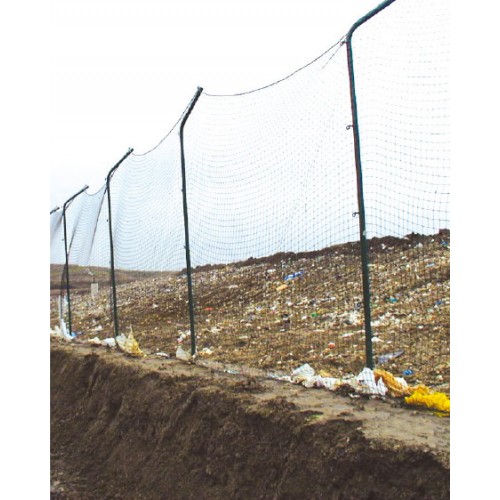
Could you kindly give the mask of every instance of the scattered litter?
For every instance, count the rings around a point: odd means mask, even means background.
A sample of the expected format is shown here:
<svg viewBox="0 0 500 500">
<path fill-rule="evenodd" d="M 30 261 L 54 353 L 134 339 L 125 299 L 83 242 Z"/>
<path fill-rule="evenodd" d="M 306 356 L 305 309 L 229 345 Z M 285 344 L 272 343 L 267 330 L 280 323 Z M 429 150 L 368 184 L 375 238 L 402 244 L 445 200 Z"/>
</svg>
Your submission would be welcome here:
<svg viewBox="0 0 500 500">
<path fill-rule="evenodd" d="M 352 310 L 354 311 L 350 311 L 347 318 L 345 319 L 345 323 L 349 325 L 354 325 L 358 323 L 359 319 L 359 314 L 357 310 Z"/>
<path fill-rule="evenodd" d="M 396 377 L 387 371 L 378 369 L 372 370 L 366 366 L 357 376 L 341 378 L 330 377 L 326 372 L 320 372 L 316 374 L 314 369 L 309 364 L 305 364 L 292 371 L 291 377 L 286 377 L 269 374 L 269 377 L 301 385 L 307 388 L 323 387 L 333 391 L 346 386 L 353 391 L 349 393 L 350 397 L 355 398 L 361 395 L 377 396 L 383 398 L 387 395 L 398 398 L 405 397 L 405 402 L 409 405 L 418 405 L 437 410 L 442 417 L 450 414 L 450 400 L 446 394 L 438 392 L 432 392 L 428 387 L 420 385 L 415 387 L 410 387 L 404 378 Z"/>
<path fill-rule="evenodd" d="M 379 364 L 383 364 L 402 355 L 404 352 L 403 350 L 399 350 L 391 353 L 385 354 L 383 354 L 378 356 L 378 362 Z"/>
<path fill-rule="evenodd" d="M 367 367 L 365 367 L 358 376 L 355 377 L 355 383 L 351 384 L 356 390 L 356 392 L 363 394 L 385 396 L 387 392 L 387 388 L 384 383 L 383 379 L 381 377 L 377 380 L 375 377 L 374 371 Z"/>
<path fill-rule="evenodd" d="M 103 346 L 104 345 L 110 348 L 116 348 L 116 340 L 113 338 L 107 338 L 102 341 Z"/>
<path fill-rule="evenodd" d="M 103 343 L 97 336 L 93 338 L 88 340 L 87 343 L 88 343 L 92 345 L 100 346 L 104 344 Z"/>
<path fill-rule="evenodd" d="M 409 405 L 424 406 L 430 409 L 437 410 L 436 414 L 440 416 L 449 416 L 450 412 L 450 400 L 446 394 L 439 392 L 432 392 L 427 386 L 418 386 L 409 397 L 405 397 L 405 402 Z"/>
<path fill-rule="evenodd" d="M 277 287 L 276 286 L 276 291 L 278 291 L 278 292 L 283 290 L 289 287 L 288 286 L 287 284 L 283 284 L 281 285 Z"/>
<path fill-rule="evenodd" d="M 395 377 L 390 373 L 384 370 L 375 369 L 373 372 L 374 374 L 375 380 L 382 380 L 387 388 L 390 395 L 394 397 L 399 397 L 406 396 L 411 394 L 411 390 L 404 379 L 399 377 Z"/>
<path fill-rule="evenodd" d="M 74 340 L 76 338 L 76 334 L 77 333 L 73 332 L 70 334 L 69 334 L 65 331 L 64 330 L 63 337 L 64 339 L 70 341 Z"/>
<path fill-rule="evenodd" d="M 298 368 L 292 371 L 292 382 L 298 384 L 299 384 L 308 379 L 314 376 L 315 372 L 313 368 L 309 364 L 305 363 L 307 364 L 302 365 Z"/>
<path fill-rule="evenodd" d="M 413 370 L 409 369 L 405 370 L 403 372 L 404 377 L 405 376 L 410 376 L 414 374 Z"/>
<path fill-rule="evenodd" d="M 132 331 L 126 338 L 123 334 L 116 336 L 116 342 L 120 348 L 128 354 L 135 356 L 144 356 L 144 354 L 140 348 L 138 343 L 134 337 Z"/>
<path fill-rule="evenodd" d="M 341 337 L 342 338 L 348 338 L 355 335 L 355 332 L 346 332 L 348 333 L 344 333 Z"/>
<path fill-rule="evenodd" d="M 303 275 L 304 274 L 303 271 L 299 271 L 288 275 L 284 277 L 284 281 L 286 281 L 294 279 Z"/>
<path fill-rule="evenodd" d="M 156 353 L 155 354 L 155 355 L 161 357 L 166 358 L 170 358 L 170 355 L 168 353 L 162 352 L 158 352 Z"/>
<path fill-rule="evenodd" d="M 188 352 L 186 351 L 179 345 L 176 351 L 176 358 L 179 359 L 183 361 L 188 361 L 188 362 L 192 360 L 192 355 Z"/>
<path fill-rule="evenodd" d="M 183 342 L 186 338 L 190 337 L 190 332 L 189 330 L 185 332 L 181 332 L 178 338 L 177 337 L 177 341 L 179 344 Z"/>
</svg>

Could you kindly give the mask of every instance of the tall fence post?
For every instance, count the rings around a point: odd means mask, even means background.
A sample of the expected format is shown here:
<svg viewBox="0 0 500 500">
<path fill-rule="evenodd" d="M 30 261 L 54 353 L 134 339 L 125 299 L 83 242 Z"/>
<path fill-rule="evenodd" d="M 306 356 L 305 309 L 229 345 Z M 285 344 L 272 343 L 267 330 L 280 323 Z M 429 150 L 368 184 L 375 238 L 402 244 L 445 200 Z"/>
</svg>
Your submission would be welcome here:
<svg viewBox="0 0 500 500">
<path fill-rule="evenodd" d="M 185 165 L 184 142 L 184 126 L 201 94 L 203 90 L 200 86 L 197 91 L 190 104 L 181 122 L 179 136 L 180 134 L 181 161 L 182 181 L 183 203 L 185 238 L 186 265 L 187 273 L 188 296 L 190 325 L 191 343 L 191 355 L 195 355 L 196 351 L 195 319 L 194 312 L 194 300 L 192 282 L 192 276 L 190 251 L 188 215 L 186 173 Z"/>
<path fill-rule="evenodd" d="M 365 344 L 366 366 L 372 369 L 374 368 L 372 340 L 371 317 L 370 290 L 368 247 L 366 232 L 366 221 L 364 201 L 360 141 L 359 126 L 355 85 L 352 45 L 352 35 L 356 29 L 391 4 L 396 0 L 386 0 L 353 24 L 346 37 L 347 56 L 351 101 L 352 124 L 354 139 L 354 149 L 357 179 L 357 188 L 361 253 L 362 269 L 363 293 L 365 333 Z"/>
<path fill-rule="evenodd" d="M 114 261 L 114 250 L 112 226 L 112 213 L 111 206 L 110 183 L 111 177 L 124 160 L 133 152 L 133 148 L 129 148 L 127 152 L 117 164 L 110 170 L 106 179 L 106 187 L 108 202 L 108 219 L 109 231 L 110 253 L 111 283 L 112 281 L 112 304 L 113 314 L 114 336 L 115 340 L 119 333 L 119 327 L 117 309 L 116 284 Z"/>
<path fill-rule="evenodd" d="M 72 330 L 72 321 L 71 306 L 70 291 L 69 268 L 69 255 L 67 239 L 67 232 L 66 211 L 69 206 L 74 199 L 82 193 L 87 190 L 89 186 L 86 185 L 77 193 L 68 199 L 63 205 L 63 210 L 62 214 L 63 222 L 64 236 L 65 258 L 66 284 L 66 294 L 68 305 L 68 321 L 69 333 L 71 336 Z"/>
</svg>

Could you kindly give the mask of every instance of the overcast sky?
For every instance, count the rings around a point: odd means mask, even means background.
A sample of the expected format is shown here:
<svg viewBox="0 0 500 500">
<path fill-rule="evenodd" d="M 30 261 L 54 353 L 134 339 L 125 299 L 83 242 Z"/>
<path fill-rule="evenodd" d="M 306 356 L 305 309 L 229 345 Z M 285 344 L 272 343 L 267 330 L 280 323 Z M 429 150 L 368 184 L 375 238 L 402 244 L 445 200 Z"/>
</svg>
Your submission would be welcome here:
<svg viewBox="0 0 500 500">
<path fill-rule="evenodd" d="M 230 94 L 257 88 L 282 78 L 312 60 L 340 39 L 357 19 L 379 4 L 380 0 L 215 0 L 211 1 L 195 0 L 53 0 L 51 39 L 53 43 L 51 82 L 51 103 L 53 124 L 50 175 L 50 208 L 60 205 L 87 183 L 91 194 L 101 187 L 110 168 L 133 146 L 135 153 L 142 153 L 152 148 L 168 133 L 199 86 L 209 93 Z"/>
</svg>

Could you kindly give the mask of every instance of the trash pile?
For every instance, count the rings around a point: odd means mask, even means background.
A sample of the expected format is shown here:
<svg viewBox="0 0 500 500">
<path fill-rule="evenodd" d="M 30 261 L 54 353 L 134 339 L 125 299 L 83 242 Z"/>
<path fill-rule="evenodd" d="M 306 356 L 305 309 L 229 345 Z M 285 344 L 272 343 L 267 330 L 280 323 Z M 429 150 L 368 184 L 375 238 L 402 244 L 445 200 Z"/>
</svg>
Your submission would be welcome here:
<svg viewBox="0 0 500 500">
<path fill-rule="evenodd" d="M 78 339 L 79 335 L 84 335 L 80 332 L 73 332 L 70 334 L 67 333 L 66 328 L 61 329 L 61 328 L 57 326 L 50 331 L 51 336 L 61 338 L 69 342 L 77 340 L 78 341 L 82 341 L 94 346 L 101 346 L 114 349 L 118 347 L 124 352 L 132 356 L 139 357 L 146 356 L 140 348 L 138 342 L 134 337 L 132 332 L 127 336 L 121 334 L 114 338 L 113 337 L 101 339 L 97 336 L 89 339 Z"/>
<path fill-rule="evenodd" d="M 311 388 L 325 388 L 334 392 L 343 389 L 352 397 L 359 397 L 363 395 L 384 398 L 388 396 L 395 398 L 404 398 L 405 403 L 410 406 L 421 406 L 435 411 L 437 416 L 450 416 L 450 400 L 446 394 L 439 392 L 435 392 L 423 385 L 409 386 L 405 379 L 401 377 L 396 377 L 387 371 L 365 367 L 358 375 L 339 378 L 330 376 L 327 372 L 321 371 L 317 374 L 311 366 L 307 363 L 292 371 L 291 376 L 276 376 L 272 378 Z"/>
</svg>

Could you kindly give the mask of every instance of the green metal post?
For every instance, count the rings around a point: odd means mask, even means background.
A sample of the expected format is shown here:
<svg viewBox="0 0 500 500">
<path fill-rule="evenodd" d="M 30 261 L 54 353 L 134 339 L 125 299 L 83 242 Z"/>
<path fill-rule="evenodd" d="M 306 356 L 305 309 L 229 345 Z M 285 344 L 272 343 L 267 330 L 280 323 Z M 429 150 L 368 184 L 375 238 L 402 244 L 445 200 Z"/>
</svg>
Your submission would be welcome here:
<svg viewBox="0 0 500 500">
<path fill-rule="evenodd" d="M 66 211 L 73 200 L 82 193 L 87 190 L 89 186 L 87 185 L 77 193 L 71 197 L 64 203 L 62 215 L 63 219 L 64 236 L 65 256 L 66 283 L 66 293 L 68 304 L 68 321 L 69 333 L 71 336 L 72 330 L 72 319 L 71 308 L 70 291 L 69 268 L 69 256 L 67 240 L 67 234 Z"/>
<path fill-rule="evenodd" d="M 120 161 L 111 169 L 106 178 L 106 187 L 108 202 L 108 221 L 109 229 L 110 251 L 110 266 L 111 270 L 113 313 L 114 335 L 115 340 L 119 333 L 119 329 L 117 309 L 116 284 L 114 261 L 114 251 L 112 227 L 111 195 L 110 194 L 110 181 L 112 176 L 116 170 L 127 157 L 133 152 L 133 148 L 129 148 L 128 152 L 124 155 Z"/>
<path fill-rule="evenodd" d="M 181 159 L 182 181 L 183 203 L 184 218 L 185 238 L 186 266 L 187 272 L 188 298 L 189 306 L 190 328 L 191 338 L 191 355 L 195 355 L 196 351 L 195 318 L 194 313 L 194 302 L 192 280 L 192 276 L 190 252 L 188 216 L 187 193 L 184 145 L 184 127 L 186 122 L 201 94 L 203 90 L 200 86 L 197 91 L 190 104 L 184 116 L 180 125 L 180 137 Z"/>
<path fill-rule="evenodd" d="M 387 0 L 354 23 L 350 29 L 346 37 L 347 56 L 351 99 L 352 124 L 354 139 L 354 149 L 357 179 L 357 187 L 360 235 L 362 270 L 364 315 L 365 329 L 365 346 L 366 366 L 372 369 L 374 368 L 372 340 L 370 293 L 369 265 L 368 250 L 368 246 L 366 234 L 366 221 L 363 190 L 359 125 L 355 85 L 352 45 L 352 35 L 356 29 L 395 1 L 396 0 Z"/>
</svg>

